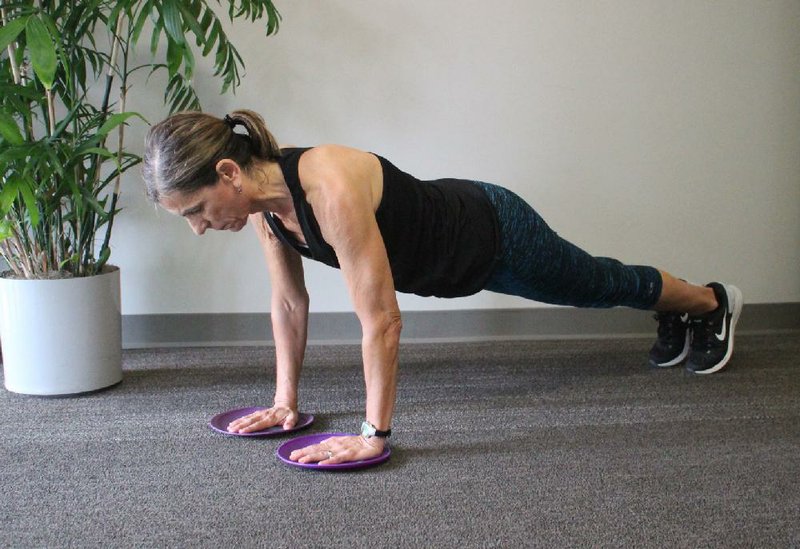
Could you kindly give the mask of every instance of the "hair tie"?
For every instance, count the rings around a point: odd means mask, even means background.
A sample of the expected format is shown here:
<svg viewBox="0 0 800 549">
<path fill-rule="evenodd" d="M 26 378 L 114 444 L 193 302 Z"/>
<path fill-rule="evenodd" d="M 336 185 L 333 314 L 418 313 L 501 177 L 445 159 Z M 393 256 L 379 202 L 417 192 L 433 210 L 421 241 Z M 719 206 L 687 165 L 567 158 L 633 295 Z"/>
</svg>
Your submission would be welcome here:
<svg viewBox="0 0 800 549">
<path fill-rule="evenodd" d="M 230 117 L 230 115 L 226 114 L 222 120 L 227 124 L 232 131 L 238 123 L 237 121 Z"/>
</svg>

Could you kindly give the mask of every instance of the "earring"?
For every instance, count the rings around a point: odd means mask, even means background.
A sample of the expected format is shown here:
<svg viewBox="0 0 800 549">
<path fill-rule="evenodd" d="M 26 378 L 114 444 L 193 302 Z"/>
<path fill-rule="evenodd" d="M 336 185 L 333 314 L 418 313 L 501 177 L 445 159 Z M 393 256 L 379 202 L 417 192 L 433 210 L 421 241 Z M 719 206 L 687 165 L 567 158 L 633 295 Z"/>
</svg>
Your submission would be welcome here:
<svg viewBox="0 0 800 549">
<path fill-rule="evenodd" d="M 242 192 L 242 187 L 240 186 L 238 187 L 236 187 L 236 192 L 239 194 L 243 193 Z"/>
</svg>

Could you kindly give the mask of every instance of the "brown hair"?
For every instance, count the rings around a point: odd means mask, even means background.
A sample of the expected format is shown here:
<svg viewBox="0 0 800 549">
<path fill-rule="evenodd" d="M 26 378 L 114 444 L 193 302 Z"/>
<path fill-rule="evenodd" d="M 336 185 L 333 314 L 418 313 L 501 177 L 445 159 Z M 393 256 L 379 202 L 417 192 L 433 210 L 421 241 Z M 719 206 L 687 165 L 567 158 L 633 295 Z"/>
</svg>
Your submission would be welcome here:
<svg viewBox="0 0 800 549">
<path fill-rule="evenodd" d="M 263 118 L 252 110 L 237 110 L 222 118 L 199 112 L 182 112 L 174 114 L 151 128 L 146 137 L 142 171 L 148 198 L 155 203 L 163 196 L 176 192 L 190 194 L 205 186 L 214 185 L 217 180 L 216 165 L 221 159 L 230 158 L 246 171 L 252 166 L 254 158 L 264 160 L 274 160 L 281 155 L 277 142 L 267 128 Z M 235 132 L 235 126 L 243 126 L 247 134 Z"/>
</svg>

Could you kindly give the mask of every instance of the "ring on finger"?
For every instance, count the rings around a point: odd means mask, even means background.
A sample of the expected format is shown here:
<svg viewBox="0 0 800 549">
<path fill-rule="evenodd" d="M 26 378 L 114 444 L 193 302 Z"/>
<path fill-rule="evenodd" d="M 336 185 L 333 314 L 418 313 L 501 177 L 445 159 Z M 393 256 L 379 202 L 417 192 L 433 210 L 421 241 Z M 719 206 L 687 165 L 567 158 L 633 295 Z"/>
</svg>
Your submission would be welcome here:
<svg viewBox="0 0 800 549">
<path fill-rule="evenodd" d="M 328 450 L 325 452 L 327 456 L 327 459 L 331 459 L 333 456 L 334 455 L 332 451 Z"/>
</svg>

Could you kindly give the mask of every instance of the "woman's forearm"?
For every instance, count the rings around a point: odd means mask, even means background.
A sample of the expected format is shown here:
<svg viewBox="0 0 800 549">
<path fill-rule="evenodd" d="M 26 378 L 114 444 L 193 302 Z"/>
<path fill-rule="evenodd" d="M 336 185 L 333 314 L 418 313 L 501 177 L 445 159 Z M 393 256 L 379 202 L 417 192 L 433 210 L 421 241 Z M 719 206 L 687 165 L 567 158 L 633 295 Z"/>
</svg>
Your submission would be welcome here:
<svg viewBox="0 0 800 549">
<path fill-rule="evenodd" d="M 284 303 L 273 302 L 271 319 L 276 352 L 276 379 L 275 404 L 280 404 L 295 408 L 298 404 L 298 386 L 307 340 L 308 312 L 308 302 L 306 301 L 290 308 Z"/>
<path fill-rule="evenodd" d="M 362 355 L 366 388 L 366 419 L 380 430 L 390 429 L 395 404 L 397 381 L 399 343 L 402 324 L 399 312 L 375 323 L 366 323 L 363 328 Z"/>
</svg>

